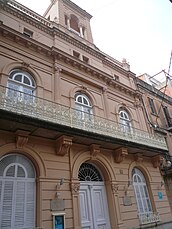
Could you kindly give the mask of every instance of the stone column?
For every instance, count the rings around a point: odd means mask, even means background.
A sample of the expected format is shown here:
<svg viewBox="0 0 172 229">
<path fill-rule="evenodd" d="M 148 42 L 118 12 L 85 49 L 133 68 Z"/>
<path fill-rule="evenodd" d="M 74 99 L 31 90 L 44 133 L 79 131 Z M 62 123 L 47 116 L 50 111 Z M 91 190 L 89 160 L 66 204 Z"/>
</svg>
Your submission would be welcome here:
<svg viewBox="0 0 172 229">
<path fill-rule="evenodd" d="M 80 28 L 80 35 L 83 39 L 83 29 L 81 24 L 79 28 Z"/>
<path fill-rule="evenodd" d="M 61 97 L 61 84 L 60 86 L 61 82 L 60 74 L 61 70 L 57 64 L 55 62 L 54 69 L 54 101 L 58 103 L 60 103 Z"/>
<path fill-rule="evenodd" d="M 70 17 L 67 17 L 67 28 L 70 29 Z"/>
<path fill-rule="evenodd" d="M 72 194 L 73 206 L 73 212 L 74 228 L 77 229 L 81 229 L 81 220 L 80 211 L 79 196 L 80 183 L 77 179 L 73 179 L 71 182 L 71 190 Z"/>
</svg>

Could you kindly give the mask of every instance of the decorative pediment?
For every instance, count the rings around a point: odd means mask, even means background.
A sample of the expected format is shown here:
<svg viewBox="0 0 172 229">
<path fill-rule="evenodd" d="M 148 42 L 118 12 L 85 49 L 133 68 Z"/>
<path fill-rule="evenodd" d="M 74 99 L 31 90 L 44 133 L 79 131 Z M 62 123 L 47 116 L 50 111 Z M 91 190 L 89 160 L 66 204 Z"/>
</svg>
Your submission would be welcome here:
<svg viewBox="0 0 172 229">
<path fill-rule="evenodd" d="M 163 157 L 159 155 L 155 156 L 154 156 L 151 161 L 152 161 L 153 167 L 156 168 L 160 167 L 160 166 L 163 162 Z"/>
<path fill-rule="evenodd" d="M 69 151 L 72 144 L 72 137 L 66 136 L 62 135 L 64 136 L 59 137 L 56 141 L 56 151 L 57 155 L 64 156 L 66 153 L 67 155 Z"/>
<path fill-rule="evenodd" d="M 114 151 L 114 159 L 116 163 L 121 163 L 125 158 L 127 154 L 128 156 L 128 149 L 126 147 L 122 147 L 117 149 Z"/>
<path fill-rule="evenodd" d="M 16 133 L 16 148 L 22 148 L 26 145 L 28 141 L 28 137 L 30 133 L 29 131 L 17 130 Z"/>
</svg>

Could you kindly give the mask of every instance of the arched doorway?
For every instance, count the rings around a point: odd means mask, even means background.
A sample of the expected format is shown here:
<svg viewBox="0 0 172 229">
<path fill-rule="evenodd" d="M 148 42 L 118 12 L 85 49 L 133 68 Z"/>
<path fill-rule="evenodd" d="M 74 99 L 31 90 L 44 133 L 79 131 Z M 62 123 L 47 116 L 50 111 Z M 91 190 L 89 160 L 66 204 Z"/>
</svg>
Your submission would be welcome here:
<svg viewBox="0 0 172 229">
<path fill-rule="evenodd" d="M 12 229 L 35 228 L 35 213 L 36 191 L 36 185 L 35 180 L 36 176 L 34 167 L 29 159 L 22 155 L 16 154 L 11 154 L 4 157 L 0 160 L 0 228 L 5 229 Z"/>
<path fill-rule="evenodd" d="M 81 219 L 82 229 L 110 229 L 109 214 L 107 200 L 105 185 L 103 179 L 103 178 L 99 170 L 93 164 L 89 163 L 83 163 L 80 167 L 78 175 L 78 179 L 80 180 L 80 189 L 79 193 L 80 201 L 80 205 Z"/>
</svg>

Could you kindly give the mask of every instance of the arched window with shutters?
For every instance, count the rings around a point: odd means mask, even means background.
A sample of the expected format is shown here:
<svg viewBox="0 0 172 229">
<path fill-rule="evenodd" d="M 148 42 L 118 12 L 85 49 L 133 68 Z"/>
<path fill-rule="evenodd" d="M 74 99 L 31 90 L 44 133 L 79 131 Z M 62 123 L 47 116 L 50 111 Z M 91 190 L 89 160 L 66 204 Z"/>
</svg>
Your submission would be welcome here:
<svg viewBox="0 0 172 229">
<path fill-rule="evenodd" d="M 36 191 L 35 174 L 35 170 L 31 162 L 26 157 L 21 155 L 16 154 L 14 155 L 9 155 L 5 157 L 0 160 L 0 229 L 13 229 L 34 228 L 35 226 L 35 205 Z"/>
<path fill-rule="evenodd" d="M 80 93 L 76 93 L 75 98 L 75 107 L 77 110 L 77 117 L 81 119 L 86 119 L 90 120 L 91 118 L 92 113 L 93 115 L 92 107 L 91 103 L 88 97 L 84 94 Z"/>
<path fill-rule="evenodd" d="M 20 96 L 21 99 L 25 99 L 26 100 L 31 99 L 31 96 L 35 94 L 35 90 L 36 86 L 35 82 L 33 78 L 29 73 L 19 69 L 15 69 L 10 72 L 8 80 L 8 88 L 12 90 L 8 90 L 8 96 L 14 97 L 16 96 Z"/>
<path fill-rule="evenodd" d="M 149 195 L 145 178 L 143 174 L 139 169 L 135 168 L 133 170 L 133 184 L 136 198 L 137 202 L 138 209 L 139 213 L 147 213 L 152 212 L 152 208 L 151 203 L 149 196 Z"/>
<path fill-rule="evenodd" d="M 128 132 L 132 131 L 131 130 L 132 125 L 131 124 L 131 120 L 130 120 L 128 112 L 124 110 L 120 110 L 119 113 L 119 117 L 121 126 L 123 131 Z"/>
</svg>

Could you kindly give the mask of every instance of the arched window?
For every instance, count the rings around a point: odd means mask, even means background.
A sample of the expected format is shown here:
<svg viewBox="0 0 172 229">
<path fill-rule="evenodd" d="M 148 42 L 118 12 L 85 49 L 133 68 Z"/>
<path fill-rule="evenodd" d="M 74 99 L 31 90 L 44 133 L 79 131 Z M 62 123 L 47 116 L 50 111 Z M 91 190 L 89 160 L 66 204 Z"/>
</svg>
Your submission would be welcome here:
<svg viewBox="0 0 172 229">
<path fill-rule="evenodd" d="M 16 155 L 9 155 L 0 160 L 0 229 L 16 229 L 31 228 L 35 227 L 35 197 L 36 191 L 35 176 L 35 172 L 34 168 L 32 164 L 26 157 L 20 155 L 14 154 Z"/>
<path fill-rule="evenodd" d="M 75 98 L 75 106 L 77 110 L 77 115 L 80 119 L 84 119 L 88 118 L 89 120 L 91 117 L 92 112 L 93 114 L 92 110 L 92 106 L 87 96 L 81 93 L 76 93 Z"/>
<path fill-rule="evenodd" d="M 132 173 L 133 181 L 133 185 L 135 193 L 137 204 L 139 215 L 144 214 L 142 215 L 152 213 L 152 209 L 151 202 L 150 200 L 148 191 L 146 181 L 144 176 L 140 170 L 136 168 L 134 168 Z"/>
<path fill-rule="evenodd" d="M 124 131 L 131 131 L 131 122 L 129 116 L 129 114 L 124 110 L 120 110 L 119 114 L 120 122 L 122 125 L 123 132 Z"/>
<path fill-rule="evenodd" d="M 28 73 L 24 71 L 17 69 L 16 69 L 12 71 L 11 72 L 8 79 L 8 88 L 12 89 L 13 90 L 8 90 L 8 95 L 11 96 L 15 96 L 13 95 L 17 93 L 16 95 L 28 100 L 29 96 L 25 94 L 34 95 L 35 90 L 36 86 L 34 81 L 31 75 Z M 18 92 L 18 93 L 16 91 L 20 91 Z M 23 92 L 21 93 L 19 93 L 19 92 Z"/>
</svg>

